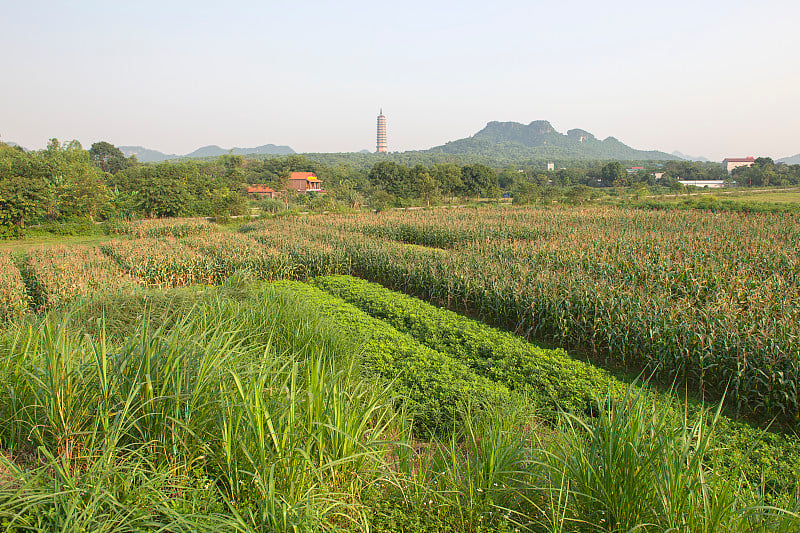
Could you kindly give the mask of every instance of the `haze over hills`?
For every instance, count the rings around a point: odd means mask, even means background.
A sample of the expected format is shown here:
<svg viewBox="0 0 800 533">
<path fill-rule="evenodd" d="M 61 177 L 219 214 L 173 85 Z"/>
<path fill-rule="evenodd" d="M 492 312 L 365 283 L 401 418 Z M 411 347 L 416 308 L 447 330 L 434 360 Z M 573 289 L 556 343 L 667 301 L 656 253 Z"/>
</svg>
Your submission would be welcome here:
<svg viewBox="0 0 800 533">
<path fill-rule="evenodd" d="M 546 158 L 569 159 L 610 159 L 633 160 L 676 160 L 681 158 L 661 151 L 644 151 L 631 148 L 613 137 L 600 140 L 590 133 L 581 129 L 571 129 L 565 134 L 556 131 L 548 121 L 538 120 L 526 125 L 515 122 L 490 122 L 481 130 L 471 137 L 452 141 L 425 151 L 431 153 L 442 153 L 458 155 L 480 155 L 491 157 L 501 153 L 506 157 L 512 155 L 520 159 L 539 159 Z"/>
<path fill-rule="evenodd" d="M 788 165 L 800 164 L 800 153 L 793 156 L 786 157 L 776 160 L 777 163 L 784 163 Z"/>
<path fill-rule="evenodd" d="M 707 158 L 702 156 L 694 156 L 688 155 L 676 150 L 672 152 L 672 155 L 684 160 L 691 161 L 707 162 L 711 161 Z"/>
<path fill-rule="evenodd" d="M 182 155 L 172 154 L 167 154 L 140 146 L 121 146 L 117 147 L 128 157 L 134 154 L 140 162 L 157 162 L 171 159 L 188 158 L 217 157 L 225 154 L 232 153 L 235 155 L 284 155 L 296 153 L 293 149 L 288 146 L 269 144 L 259 146 L 250 148 L 243 148 L 235 147 L 231 149 L 225 149 L 215 145 L 204 146 L 190 153 Z"/>
<path fill-rule="evenodd" d="M 15 147 L 20 146 L 23 150 L 27 151 L 27 149 L 26 148 L 19 145 L 18 143 L 10 141 L 1 141 L 5 144 L 11 147 Z"/>
</svg>

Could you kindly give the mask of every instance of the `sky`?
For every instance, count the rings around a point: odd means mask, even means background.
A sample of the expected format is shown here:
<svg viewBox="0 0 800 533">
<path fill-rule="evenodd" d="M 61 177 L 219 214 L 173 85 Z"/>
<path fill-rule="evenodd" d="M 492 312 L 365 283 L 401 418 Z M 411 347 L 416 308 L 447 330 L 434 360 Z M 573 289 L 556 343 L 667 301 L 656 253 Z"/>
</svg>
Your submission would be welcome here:
<svg viewBox="0 0 800 533">
<path fill-rule="evenodd" d="M 119 145 L 136 145 L 180 155 L 205 145 L 249 147 L 270 143 L 290 146 L 297 152 L 375 151 L 376 117 L 381 107 L 387 117 L 389 151 L 425 149 L 474 134 L 491 121 L 549 120 L 559 132 L 579 127 L 601 138 L 612 136 L 637 149 L 673 151 L 720 160 L 725 157 L 760 156 L 783 157 L 800 153 L 800 4 L 797 0 L 657 2 L 637 1 L 409 1 L 401 2 L 297 1 L 77 1 L 0 0 L 0 140 L 39 150 L 52 138 L 80 141 L 86 147 L 100 140 Z"/>
</svg>

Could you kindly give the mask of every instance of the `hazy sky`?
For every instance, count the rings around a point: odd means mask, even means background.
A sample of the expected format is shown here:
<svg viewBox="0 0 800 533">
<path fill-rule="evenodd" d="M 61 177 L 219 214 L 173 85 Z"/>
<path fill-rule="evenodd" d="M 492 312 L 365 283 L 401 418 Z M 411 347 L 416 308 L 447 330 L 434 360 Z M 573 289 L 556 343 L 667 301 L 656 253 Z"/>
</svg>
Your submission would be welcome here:
<svg viewBox="0 0 800 533">
<path fill-rule="evenodd" d="M 766 155 L 780 157 L 800 153 L 800 0 L 657 2 L 641 1 L 460 1 L 456 2 L 240 1 L 73 1 L 3 0 L 0 11 L 0 139 L 41 149 L 49 138 L 77 139 L 86 147 L 101 139 L 120 145 L 140 145 L 170 153 L 186 153 L 208 143 L 227 147 L 285 143 L 300 152 L 375 150 L 375 118 L 381 106 L 387 116 L 390 151 L 424 149 L 474 134 L 489 121 L 549 120 L 559 132 L 580 127 L 602 138 L 612 135 L 635 148 L 683 152 L 719 160 L 726 156 Z"/>
</svg>

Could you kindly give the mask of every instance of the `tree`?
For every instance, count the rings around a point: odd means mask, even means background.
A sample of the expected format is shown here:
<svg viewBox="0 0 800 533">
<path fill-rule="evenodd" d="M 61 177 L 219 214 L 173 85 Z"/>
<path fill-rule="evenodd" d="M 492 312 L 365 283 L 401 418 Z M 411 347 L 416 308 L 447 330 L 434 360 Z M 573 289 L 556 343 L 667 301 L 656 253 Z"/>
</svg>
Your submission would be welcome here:
<svg viewBox="0 0 800 533">
<path fill-rule="evenodd" d="M 415 172 L 415 190 L 416 188 L 418 198 L 429 206 L 433 203 L 437 203 L 440 196 L 440 192 L 438 184 L 434 178 L 430 174 L 426 169 L 420 172 Z"/>
<path fill-rule="evenodd" d="M 187 175 L 191 170 L 187 164 L 161 163 L 157 165 L 149 165 L 129 168 L 121 172 L 117 176 L 121 189 L 124 183 L 124 191 L 130 191 L 136 210 L 148 217 L 171 217 L 184 215 L 190 213 L 193 196 L 189 191 L 187 184 Z"/>
<path fill-rule="evenodd" d="M 52 189 L 45 177 L 47 169 L 35 155 L 16 150 L 4 144 L 0 144 L 0 236 L 15 236 L 20 234 L 26 220 L 40 218 L 50 211 L 52 203 Z"/>
<path fill-rule="evenodd" d="M 115 174 L 120 171 L 136 164 L 135 155 L 130 158 L 126 158 L 122 152 L 112 144 L 104 141 L 93 143 L 89 151 L 90 159 L 101 171 Z"/>
<path fill-rule="evenodd" d="M 478 197 L 480 196 L 481 192 L 486 191 L 493 186 L 497 186 L 497 176 L 494 170 L 482 164 L 474 164 L 462 166 L 462 179 L 466 192 L 471 193 Z"/>
<path fill-rule="evenodd" d="M 626 171 L 619 162 L 614 161 L 607 164 L 602 168 L 601 175 L 602 182 L 606 186 L 623 186 L 628 184 L 628 179 Z"/>
<path fill-rule="evenodd" d="M 414 188 L 410 170 L 406 166 L 390 161 L 382 161 L 373 166 L 369 173 L 369 179 L 372 185 L 376 187 L 382 187 L 388 193 L 396 197 L 407 198 L 411 196 Z"/>
<path fill-rule="evenodd" d="M 341 179 L 338 184 L 329 188 L 329 195 L 351 208 L 358 208 L 364 201 L 363 197 L 355 188 L 354 180 L 346 179 Z"/>
<path fill-rule="evenodd" d="M 592 193 L 592 189 L 585 185 L 576 185 L 570 189 L 566 192 L 566 196 L 570 203 L 577 205 L 581 205 L 590 199 Z"/>
<path fill-rule="evenodd" d="M 464 188 L 462 177 L 461 167 L 454 163 L 439 163 L 430 168 L 430 175 L 435 179 L 439 186 L 442 193 L 451 198 L 456 195 L 461 193 Z"/>
<path fill-rule="evenodd" d="M 535 202 L 540 197 L 540 190 L 539 186 L 531 182 L 520 182 L 518 185 L 513 194 L 512 204 L 527 204 Z"/>
<path fill-rule="evenodd" d="M 514 188 L 516 184 L 519 180 L 522 175 L 515 167 L 506 167 L 498 174 L 497 179 L 499 187 L 504 190 L 510 190 Z"/>
<path fill-rule="evenodd" d="M 385 209 L 390 205 L 395 202 L 395 197 L 382 188 L 377 188 L 370 197 L 369 206 L 377 212 L 380 212 Z"/>
<path fill-rule="evenodd" d="M 86 216 L 91 220 L 104 217 L 111 212 L 112 193 L 98 175 L 98 170 L 93 164 L 91 152 L 86 152 L 76 140 L 61 145 L 56 138 L 51 140 L 46 149 L 36 154 L 42 161 L 46 168 L 47 177 L 54 191 L 56 203 L 55 208 L 51 213 L 51 217 L 63 221 Z"/>
<path fill-rule="evenodd" d="M 541 189 L 540 194 L 540 200 L 543 204 L 547 205 L 551 205 L 555 199 L 559 197 L 559 191 L 553 187 L 549 186 Z"/>
</svg>

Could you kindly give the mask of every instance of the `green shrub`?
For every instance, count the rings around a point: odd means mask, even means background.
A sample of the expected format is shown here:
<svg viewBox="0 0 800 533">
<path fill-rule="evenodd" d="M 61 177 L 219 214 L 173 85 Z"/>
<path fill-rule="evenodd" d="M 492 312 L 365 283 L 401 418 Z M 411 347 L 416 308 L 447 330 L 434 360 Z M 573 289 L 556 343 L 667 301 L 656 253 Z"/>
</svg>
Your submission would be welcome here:
<svg viewBox="0 0 800 533">
<path fill-rule="evenodd" d="M 353 339 L 362 349 L 362 368 L 366 372 L 389 382 L 394 382 L 396 391 L 409 400 L 408 406 L 422 434 L 448 433 L 458 421 L 460 404 L 468 400 L 481 404 L 494 404 L 498 402 L 507 402 L 510 394 L 506 387 L 476 373 L 461 361 L 440 353 L 425 346 L 380 320 L 372 317 L 352 305 L 317 288 L 298 282 L 282 281 L 274 283 L 276 287 L 291 290 L 308 304 L 317 307 L 319 313 L 332 319 L 343 334 Z"/>
<path fill-rule="evenodd" d="M 533 396 L 538 404 L 554 412 L 561 410 L 587 414 L 592 408 L 592 402 L 598 393 L 605 395 L 611 391 L 622 392 L 623 386 L 600 369 L 579 361 L 572 360 L 563 349 L 549 350 L 535 346 L 512 334 L 500 331 L 451 311 L 439 308 L 412 297 L 386 289 L 377 284 L 347 276 L 327 276 L 314 279 L 315 285 L 355 305 L 370 315 L 383 320 L 432 349 L 466 363 L 476 374 L 484 376 L 513 390 L 523 391 Z"/>
</svg>

